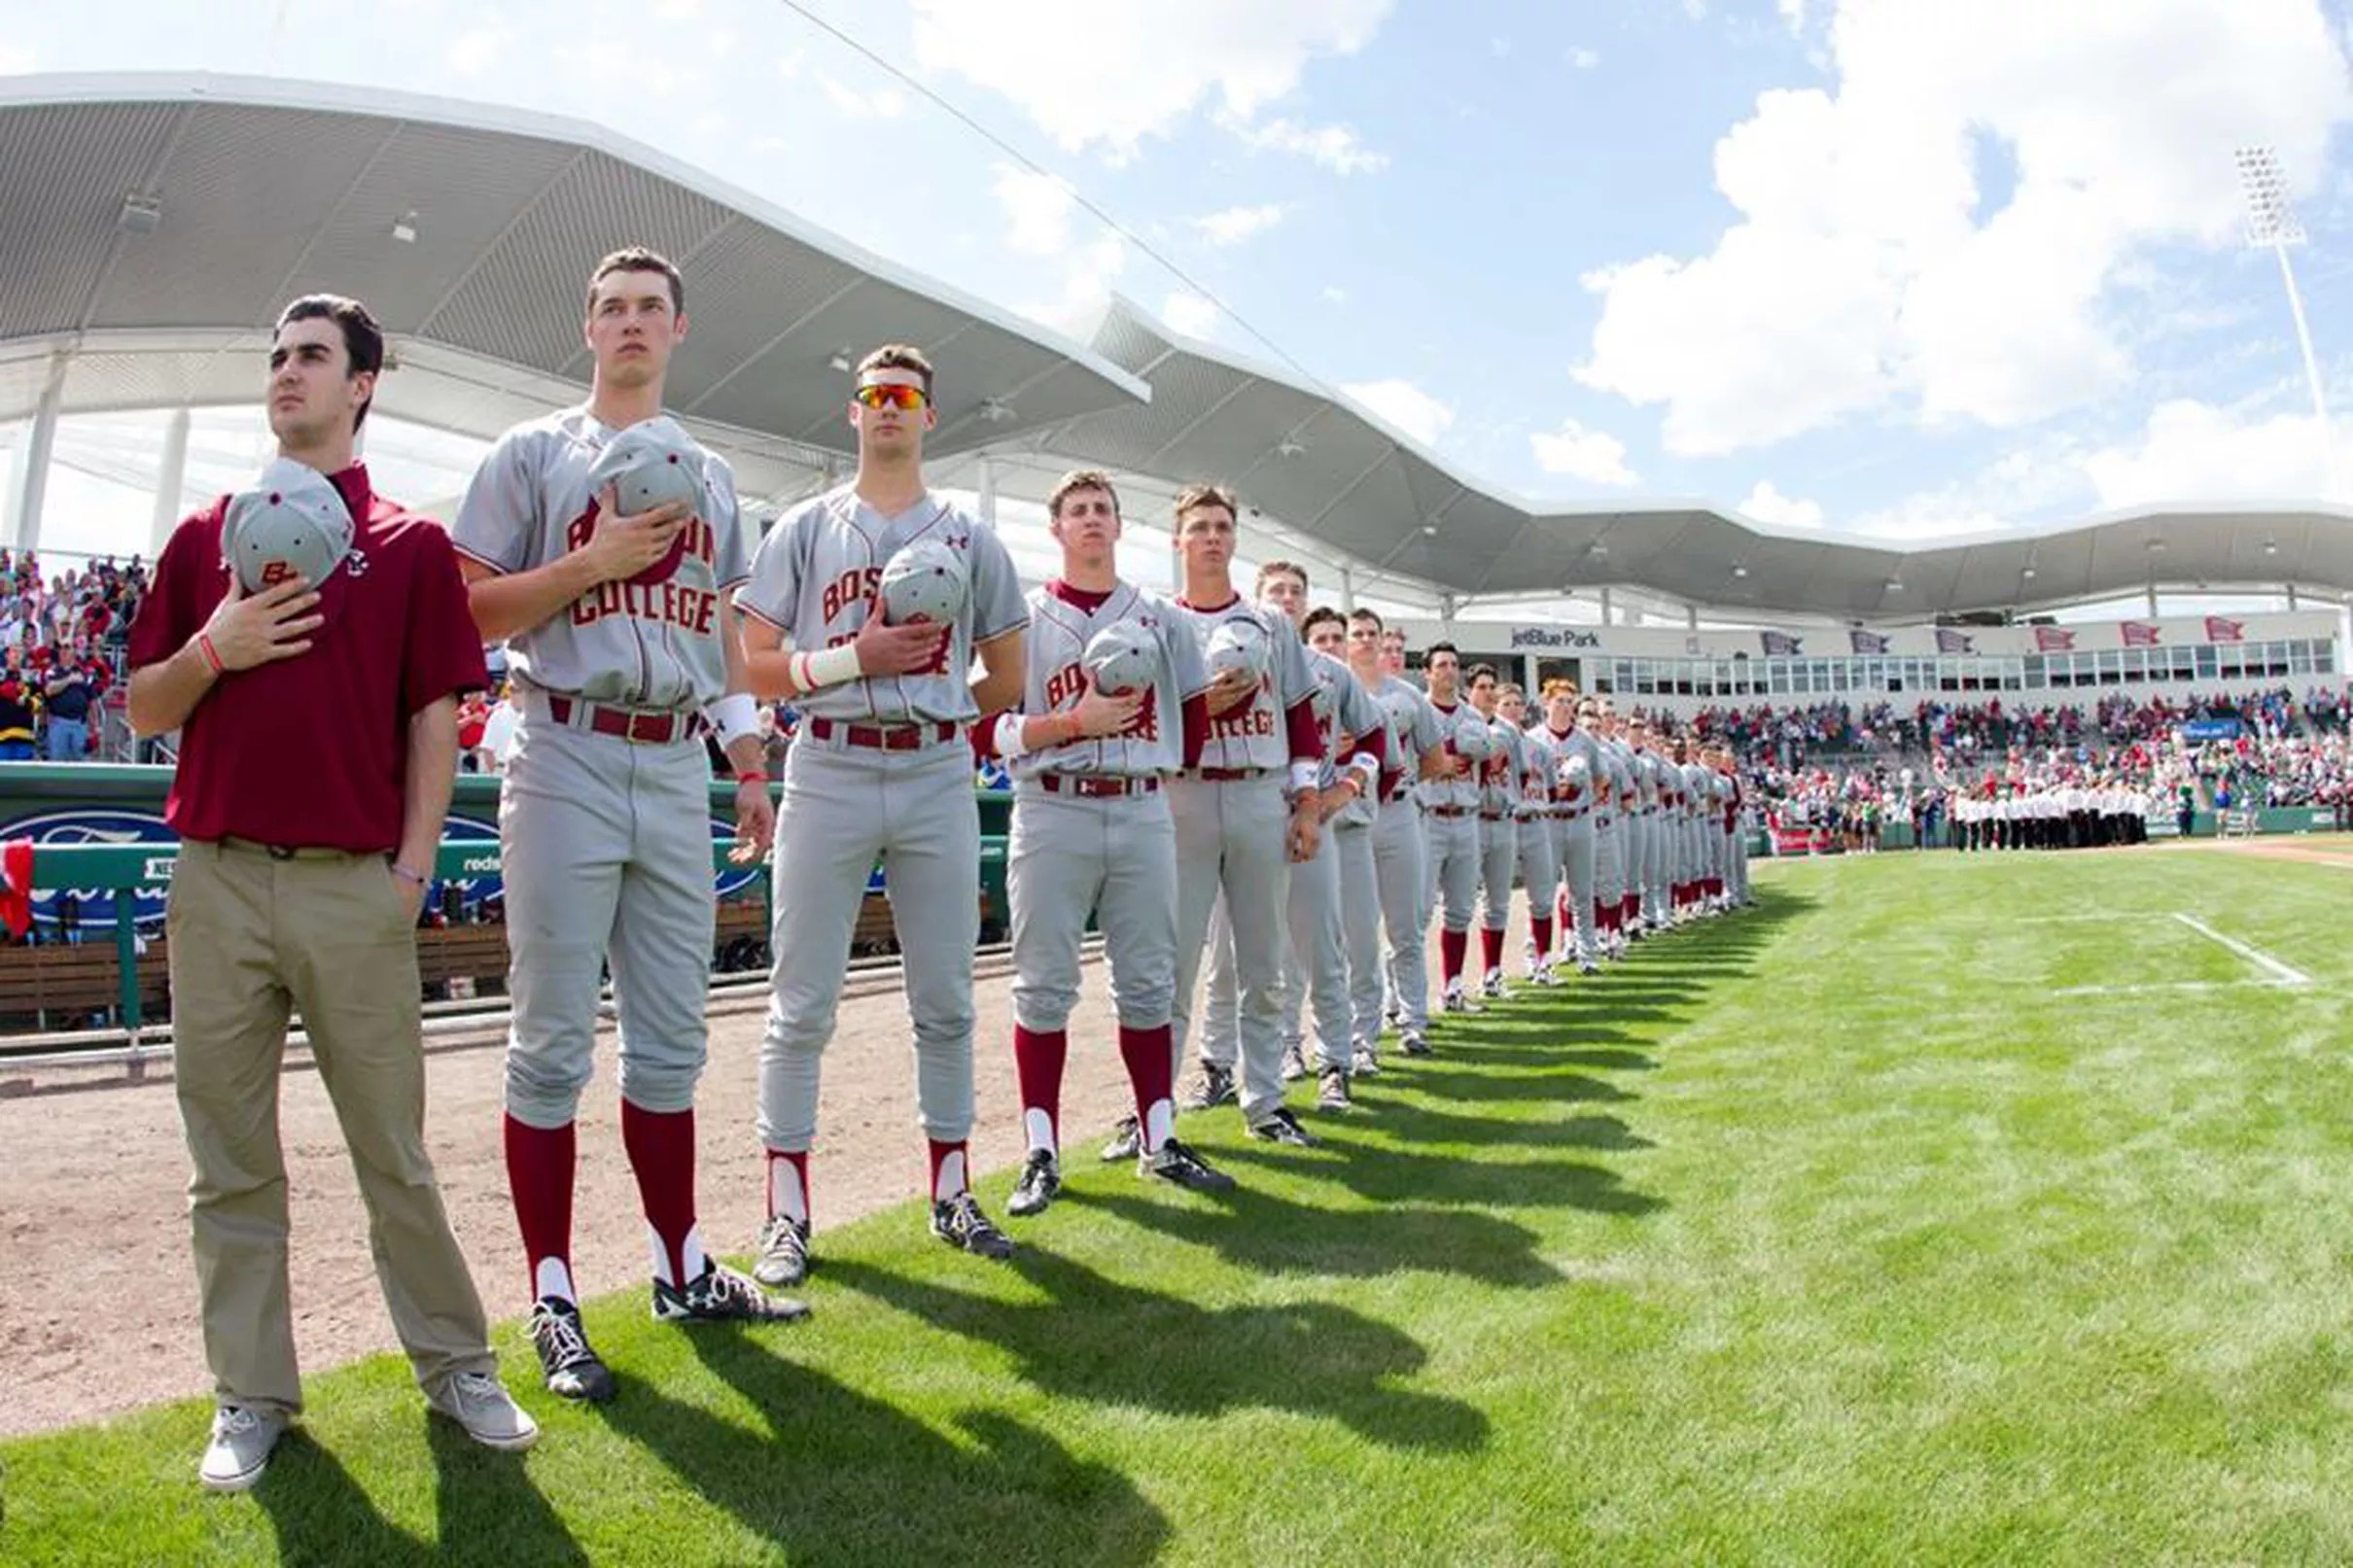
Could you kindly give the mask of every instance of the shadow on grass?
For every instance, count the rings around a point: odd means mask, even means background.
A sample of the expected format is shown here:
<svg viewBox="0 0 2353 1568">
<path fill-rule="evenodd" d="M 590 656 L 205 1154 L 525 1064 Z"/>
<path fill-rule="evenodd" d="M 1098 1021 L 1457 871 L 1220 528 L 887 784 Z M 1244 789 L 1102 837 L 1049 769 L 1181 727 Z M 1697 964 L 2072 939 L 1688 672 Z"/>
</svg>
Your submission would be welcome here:
<svg viewBox="0 0 2353 1568">
<path fill-rule="evenodd" d="M 279 1559 L 287 1565 L 364 1564 L 370 1568 L 404 1568 L 448 1562 L 562 1567 L 588 1563 L 588 1557 L 528 1476 L 521 1456 L 485 1449 L 449 1423 L 427 1413 L 421 1416 L 436 1474 L 437 1540 L 424 1542 L 389 1522 L 336 1456 L 297 1426 L 283 1438 L 252 1496 L 268 1517 L 278 1543 Z"/>
<path fill-rule="evenodd" d="M 279 1560 L 286 1565 L 362 1564 L 405 1568 L 438 1561 L 435 1547 L 392 1525 L 331 1451 L 319 1446 L 299 1424 L 278 1441 L 269 1465 L 250 1494 L 268 1517 L 277 1540 Z"/>
<path fill-rule="evenodd" d="M 1009 1265 L 1046 1294 L 1046 1301 L 1017 1303 L 967 1294 L 853 1261 L 827 1264 L 828 1282 L 863 1292 L 939 1328 L 998 1346 L 1018 1359 L 1020 1376 L 1050 1393 L 1194 1417 L 1213 1417 L 1233 1409 L 1278 1409 L 1336 1419 L 1366 1439 L 1395 1447 L 1466 1453 L 1485 1446 L 1490 1428 L 1485 1412 L 1452 1398 L 1387 1386 L 1427 1364 L 1425 1348 L 1401 1330 L 1323 1301 L 1208 1309 L 1188 1300 L 1126 1286 L 1073 1260 L 1026 1246 Z"/>
<path fill-rule="evenodd" d="M 969 1560 L 988 1544 L 1020 1543 L 1019 1561 L 1043 1565 L 1149 1560 L 1168 1542 L 1169 1522 L 1123 1475 L 1106 1466 L 1075 1458 L 1045 1434 L 993 1411 L 972 1410 L 954 1417 L 969 1446 L 775 1352 L 761 1336 L 731 1325 L 699 1325 L 686 1339 L 705 1367 L 761 1412 L 767 1431 L 759 1432 L 637 1382 L 604 1412 L 611 1424 L 667 1466 L 688 1486 L 783 1550 L 793 1564 L 906 1564 Z M 828 1274 L 860 1272 L 857 1265 L 828 1262 Z"/>
<path fill-rule="evenodd" d="M 1247 1185 L 1219 1196 L 1215 1205 L 1172 1205 L 1142 1196 L 1067 1188 L 1062 1202 L 1103 1209 L 1137 1226 L 1211 1250 L 1235 1266 L 1272 1275 L 1306 1274 L 1375 1277 L 1410 1271 L 1454 1273 L 1495 1285 L 1532 1288 L 1556 1283 L 1561 1275 L 1535 1253 L 1535 1235 L 1520 1225 L 1475 1211 L 1422 1206 L 1352 1211 L 1306 1205 Z M 1294 1156 L 1290 1168 L 1305 1179 L 1340 1178 L 1343 1164 L 1310 1153 Z M 1350 1160 L 1383 1159 L 1387 1151 L 1361 1145 L 1350 1150 Z"/>
<path fill-rule="evenodd" d="M 1417 1092 L 1451 1100 L 1535 1105 L 1551 1102 L 1615 1103 L 1638 1098 L 1628 1091 L 1604 1081 L 1566 1070 L 1517 1072 L 1490 1068 L 1452 1072 L 1438 1063 L 1444 1061 L 1444 1054 L 1416 1062 L 1410 1077 L 1400 1074 L 1396 1082 Z M 1539 1065 L 1548 1059 L 1540 1045 L 1526 1046 L 1520 1060 L 1525 1064 Z"/>
<path fill-rule="evenodd" d="M 1410 1143 L 1506 1146 L 1607 1152 L 1633 1152 L 1656 1147 L 1613 1115 L 1577 1116 L 1559 1121 L 1508 1120 L 1463 1114 L 1399 1100 L 1368 1107 L 1363 1131 Z"/>
<path fill-rule="evenodd" d="M 1413 1153 L 1326 1133 L 1326 1146 L 1346 1159 L 1317 1167 L 1316 1174 L 1335 1181 L 1362 1199 L 1388 1203 L 1458 1204 L 1477 1208 L 1546 1207 L 1565 1206 L 1593 1212 L 1631 1216 L 1647 1215 L 1667 1206 L 1662 1199 L 1624 1188 L 1619 1174 L 1599 1165 L 1557 1159 L 1506 1161 Z M 1282 1154 L 1248 1146 L 1221 1151 L 1223 1161 L 1277 1171 L 1299 1171 L 1297 1163 Z"/>
</svg>

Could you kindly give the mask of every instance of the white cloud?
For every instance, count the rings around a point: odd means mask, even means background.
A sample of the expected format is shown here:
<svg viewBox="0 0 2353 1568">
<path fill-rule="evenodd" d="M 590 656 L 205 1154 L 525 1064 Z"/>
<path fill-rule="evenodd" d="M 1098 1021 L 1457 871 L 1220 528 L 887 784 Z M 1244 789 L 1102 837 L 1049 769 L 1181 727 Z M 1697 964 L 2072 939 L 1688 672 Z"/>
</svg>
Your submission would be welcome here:
<svg viewBox="0 0 2353 1568">
<path fill-rule="evenodd" d="M 1980 471 L 1938 488 L 1911 495 L 1891 505 L 1867 513 L 1855 522 L 1852 532 L 1880 538 L 1918 539 L 2000 531 L 2063 505 L 2071 513 L 2082 510 L 2085 493 L 2082 454 L 2074 442 L 2060 436 L 2009 452 Z"/>
<path fill-rule="evenodd" d="M 1805 24 L 1807 5 L 1807 0 L 1776 0 L 1778 12 L 1793 33 L 1802 31 Z"/>
<path fill-rule="evenodd" d="M 1791 528 L 1817 529 L 1824 526 L 1825 518 L 1821 505 L 1809 500 L 1785 496 L 1769 480 L 1760 479 L 1738 508 L 1753 520 L 1771 525 Z"/>
<path fill-rule="evenodd" d="M 2177 400 L 2158 405 L 2132 442 L 2090 453 L 2083 465 L 2104 508 L 2187 501 L 2307 500 L 2331 494 L 2318 420 L 2312 414 L 2280 414 L 2256 420 L 2192 400 Z M 2335 448 L 2339 454 L 2353 453 L 2343 422 L 2336 422 Z"/>
<path fill-rule="evenodd" d="M 1070 252 L 1062 295 L 1052 301 L 1017 306 L 1020 313 L 1069 337 L 1079 338 L 1091 330 L 1108 301 L 1111 291 L 1126 265 L 1127 250 L 1124 241 L 1116 234 L 1108 234 Z"/>
<path fill-rule="evenodd" d="M 1234 120 L 1220 122 L 1253 150 L 1278 152 L 1302 157 L 1342 176 L 1379 171 L 1387 165 L 1388 156 L 1366 148 L 1352 126 L 1337 124 L 1312 127 L 1283 118 L 1256 125 Z"/>
<path fill-rule="evenodd" d="M 993 191 L 1010 223 L 1006 243 L 1017 254 L 1039 256 L 1060 255 L 1070 243 L 1070 219 L 1075 207 L 1075 194 L 1069 183 L 1057 177 L 1002 163 L 997 165 Z"/>
<path fill-rule="evenodd" d="M 29 74 L 36 68 L 36 56 L 29 47 L 12 44 L 0 44 L 0 75 Z"/>
<path fill-rule="evenodd" d="M 2235 0 L 2226 16 L 2207 0 L 1985 0 L 1962 8 L 1922 0 L 1841 0 L 1828 27 L 1838 89 L 1772 90 L 1715 146 L 1715 185 L 1739 215 L 1709 254 L 1686 260 L 1661 255 L 1596 271 L 1584 281 L 1602 302 L 1582 380 L 1640 403 L 1665 405 L 1664 441 L 1676 453 L 1719 453 L 1771 442 L 1867 410 L 1893 408 L 1919 420 L 2017 426 L 2085 402 L 2132 373 L 2108 296 L 2122 270 L 2150 246 L 2231 242 L 2241 208 L 2230 148 L 2269 142 L 2305 192 L 2324 174 L 2331 129 L 2353 116 L 2353 81 L 2316 0 Z"/>
<path fill-rule="evenodd" d="M 1334 285 L 1325 285 L 1320 292 L 1321 297 L 1328 303 L 1336 305 L 1345 304 L 1350 297 L 1348 291 L 1344 288 Z"/>
<path fill-rule="evenodd" d="M 700 17 L 703 10 L 702 0 L 657 0 L 653 10 L 654 18 L 661 21 L 672 22 L 691 21 Z"/>
<path fill-rule="evenodd" d="M 1093 0 L 912 0 L 915 62 L 927 73 L 957 75 L 1011 99 L 1061 147 L 1073 153 L 1099 147 L 1116 159 L 1134 156 L 1143 138 L 1166 135 L 1204 103 L 1245 123 L 1294 90 L 1308 62 L 1317 56 L 1352 53 L 1371 41 L 1390 7 L 1390 0 L 1133 0 L 1111 7 Z"/>
<path fill-rule="evenodd" d="M 777 75 L 783 80 L 791 81 L 800 79 L 805 63 L 805 51 L 796 50 L 789 53 L 779 56 L 775 63 Z"/>
<path fill-rule="evenodd" d="M 1599 65 L 1601 57 L 1598 52 L 1590 48 L 1579 47 L 1570 51 L 1565 57 L 1572 67 L 1579 70 L 1592 70 Z"/>
<path fill-rule="evenodd" d="M 452 73 L 461 77 L 475 77 L 485 72 L 506 54 L 515 36 L 511 28 L 494 23 L 468 30 L 451 41 L 444 53 L 445 64 Z M 0 56 L 0 71 L 6 68 L 5 58 Z"/>
<path fill-rule="evenodd" d="M 904 111 L 905 97 L 896 88 L 885 86 L 865 94 L 829 75 L 820 75 L 818 84 L 825 96 L 838 112 L 852 119 L 896 119 Z"/>
<path fill-rule="evenodd" d="M 1341 392 L 1425 447 L 1434 447 L 1456 417 L 1452 408 L 1403 378 L 1391 378 L 1369 382 L 1342 384 Z"/>
<path fill-rule="evenodd" d="M 1276 226 L 1284 218 L 1284 209 L 1279 204 L 1268 203 L 1251 206 L 1235 206 L 1192 220 L 1192 225 L 1212 245 L 1228 246 L 1242 242 Z"/>
<path fill-rule="evenodd" d="M 1622 441 L 1604 432 L 1591 430 L 1572 418 L 1564 420 L 1557 432 L 1532 434 L 1529 438 L 1534 459 L 1547 473 L 1570 475 L 1598 485 L 1631 486 L 1637 482 L 1637 475 L 1625 465 L 1626 447 Z"/>
<path fill-rule="evenodd" d="M 1220 312 L 1215 304 L 1189 291 L 1177 290 L 1169 295 L 1160 312 L 1161 318 L 1173 331 L 1184 336 L 1196 338 L 1206 337 L 1218 320 Z"/>
</svg>

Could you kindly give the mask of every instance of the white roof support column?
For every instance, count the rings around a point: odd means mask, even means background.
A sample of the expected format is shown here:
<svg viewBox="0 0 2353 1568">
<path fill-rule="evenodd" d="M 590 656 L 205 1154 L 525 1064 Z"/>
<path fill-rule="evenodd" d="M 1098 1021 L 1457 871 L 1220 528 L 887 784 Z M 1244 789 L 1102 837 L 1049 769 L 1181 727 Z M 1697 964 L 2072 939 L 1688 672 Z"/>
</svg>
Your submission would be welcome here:
<svg viewBox="0 0 2353 1568">
<path fill-rule="evenodd" d="M 29 437 L 17 454 L 17 466 L 10 491 L 5 525 L 6 541 L 17 550 L 38 548 L 49 469 L 53 447 L 55 431 L 70 356 L 69 351 L 60 348 L 52 354 L 44 390 L 30 427 Z"/>
<path fill-rule="evenodd" d="M 1340 609 L 1343 614 L 1351 613 L 1356 609 L 1352 568 L 1343 566 L 1340 571 Z"/>
<path fill-rule="evenodd" d="M 977 505 L 981 519 L 994 531 L 997 525 L 997 495 L 994 460 L 984 453 L 978 459 Z"/>
<path fill-rule="evenodd" d="M 152 514 L 149 558 L 151 562 L 161 555 L 182 514 L 192 411 L 184 407 L 175 411 L 167 423 Z"/>
<path fill-rule="evenodd" d="M 1599 612 L 1600 623 L 1605 627 L 1612 624 L 1612 597 L 1610 587 L 1604 586 L 1598 590 Z"/>
</svg>

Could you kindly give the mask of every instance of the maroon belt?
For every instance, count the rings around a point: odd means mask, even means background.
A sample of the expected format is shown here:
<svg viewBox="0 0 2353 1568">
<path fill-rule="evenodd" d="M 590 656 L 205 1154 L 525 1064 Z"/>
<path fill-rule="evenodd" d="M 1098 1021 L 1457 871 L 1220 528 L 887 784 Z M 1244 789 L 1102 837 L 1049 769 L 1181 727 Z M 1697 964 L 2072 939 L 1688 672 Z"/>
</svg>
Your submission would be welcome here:
<svg viewBox="0 0 2353 1568">
<path fill-rule="evenodd" d="M 951 721 L 918 724 L 883 726 L 840 723 L 822 716 L 814 716 L 807 720 L 812 737 L 822 742 L 839 737 L 850 747 L 896 751 L 918 749 L 928 745 L 945 744 L 956 739 L 960 727 Z"/>
<path fill-rule="evenodd" d="M 1501 821 L 1504 818 L 1504 813 L 1497 811 L 1490 811 L 1482 810 L 1479 814 L 1480 819 L 1486 821 Z"/>
<path fill-rule="evenodd" d="M 1205 782 L 1244 782 L 1267 777 L 1273 770 L 1262 768 L 1238 768 L 1203 767 L 1198 770 L 1198 777 Z"/>
<path fill-rule="evenodd" d="M 1470 815 L 1470 809 L 1459 806 L 1437 805 L 1425 808 L 1428 815 L 1442 819 L 1457 819 Z"/>
<path fill-rule="evenodd" d="M 1046 773 L 1038 776 L 1038 784 L 1048 793 L 1067 793 L 1084 798 L 1114 798 L 1156 794 L 1162 785 L 1157 777 L 1127 777 L 1059 773 Z"/>
<path fill-rule="evenodd" d="M 559 724 L 572 726 L 576 711 L 585 708 L 588 728 L 594 733 L 615 737 L 636 744 L 662 745 L 690 740 L 702 733 L 705 721 L 700 712 L 649 711 L 620 708 L 550 694 L 545 697 L 550 716 Z"/>
</svg>

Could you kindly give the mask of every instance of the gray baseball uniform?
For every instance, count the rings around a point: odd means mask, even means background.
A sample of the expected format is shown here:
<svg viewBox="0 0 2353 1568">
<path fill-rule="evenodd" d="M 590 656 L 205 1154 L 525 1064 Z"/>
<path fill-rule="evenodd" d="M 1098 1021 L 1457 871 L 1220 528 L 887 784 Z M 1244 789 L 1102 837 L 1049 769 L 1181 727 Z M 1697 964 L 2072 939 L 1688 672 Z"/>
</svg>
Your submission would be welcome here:
<svg viewBox="0 0 2353 1568">
<path fill-rule="evenodd" d="M 716 917 L 708 791 L 710 769 L 699 737 L 698 710 L 724 694 L 726 675 L 719 598 L 746 576 L 745 550 L 729 468 L 706 453 L 703 472 L 710 515 L 687 523 L 676 567 L 665 579 L 609 581 L 508 644 L 522 714 L 502 786 L 500 813 L 512 1006 L 506 1069 L 508 1111 L 527 1126 L 553 1129 L 572 1121 L 589 1076 L 602 971 L 610 964 L 617 1014 L 620 1093 L 646 1111 L 689 1109 L 706 1055 L 705 1004 Z M 615 432 L 581 405 L 513 428 L 499 439 L 472 479 L 451 535 L 461 553 L 502 575 L 530 571 L 587 543 L 599 517 L 589 470 Z M 659 732 L 656 744 L 623 738 Z"/>
<path fill-rule="evenodd" d="M 873 610 L 882 569 L 896 551 L 919 540 L 942 542 L 966 562 L 969 601 L 948 635 L 942 657 L 927 673 L 843 681 L 798 699 L 804 722 L 788 755 L 774 855 L 772 996 L 760 1053 L 758 1135 L 770 1151 L 800 1154 L 815 1138 L 823 1051 L 832 1035 L 853 933 L 872 867 L 882 857 L 911 1013 L 920 1121 L 933 1142 L 963 1143 L 972 1122 L 972 954 L 978 938 L 979 827 L 966 732 L 978 710 L 967 679 L 977 645 L 1020 630 L 1029 620 L 1013 562 L 989 526 L 934 493 L 895 516 L 883 516 L 846 485 L 795 506 L 762 540 L 736 605 L 783 633 L 794 649 L 817 650 L 851 642 Z"/>
<path fill-rule="evenodd" d="M 1624 892 L 1632 829 L 1631 801 L 1633 784 L 1629 753 L 1619 742 L 1605 738 L 1598 743 L 1605 787 L 1596 805 L 1596 899 L 1603 920 L 1613 924 Z"/>
<path fill-rule="evenodd" d="M 1444 930 L 1462 933 L 1470 928 L 1482 872 L 1479 816 L 1482 787 L 1475 763 L 1471 771 L 1457 778 L 1423 783 L 1421 787 L 1428 851 L 1431 896 L 1441 902 Z M 1485 727 L 1487 721 L 1465 703 L 1451 708 L 1432 702 L 1444 734 L 1444 748 L 1449 757 L 1458 757 L 1457 736 L 1469 725 Z"/>
<path fill-rule="evenodd" d="M 1560 803 L 1561 846 L 1563 873 L 1574 929 L 1574 955 L 1581 965 L 1592 963 L 1596 952 L 1595 907 L 1596 841 L 1593 810 L 1605 778 L 1605 768 L 1598 743 L 1586 729 L 1574 728 L 1554 743 L 1564 794 Z M 1567 771 L 1571 759 L 1582 759 L 1588 766 L 1582 784 L 1573 783 Z M 1564 949 L 1568 948 L 1570 932 L 1561 933 Z"/>
<path fill-rule="evenodd" d="M 1291 711 L 1309 702 L 1315 687 L 1304 646 L 1290 624 L 1237 598 L 1217 608 L 1176 606 L 1204 649 L 1218 626 L 1230 620 L 1252 620 L 1264 634 L 1270 664 L 1256 690 L 1235 709 L 1212 716 L 1199 770 L 1173 781 L 1170 799 L 1176 832 L 1177 974 L 1173 1023 L 1173 1070 L 1180 1068 L 1214 904 L 1222 890 L 1233 929 L 1239 996 L 1238 1044 L 1241 1061 L 1241 1108 L 1247 1123 L 1262 1122 L 1282 1105 L 1280 976 L 1290 868 L 1287 854 L 1287 773 L 1294 756 Z"/>
<path fill-rule="evenodd" d="M 1282 1040 L 1286 1048 L 1304 1043 L 1301 1017 L 1312 1001 L 1319 1063 L 1347 1070 L 1352 1061 L 1353 1022 L 1349 987 L 1349 958 L 1343 914 L 1338 822 L 1326 822 L 1315 858 L 1291 866 L 1286 900 L 1287 944 L 1282 956 Z M 1337 753 L 1339 744 L 1381 727 L 1386 717 L 1341 661 L 1312 649 L 1305 652 L 1314 680 L 1312 710 L 1325 755 L 1317 780 L 1320 789 L 1336 787 L 1342 765 L 1355 766 L 1353 746 L 1346 758 Z M 1222 899 L 1211 928 L 1202 1050 L 1204 1060 L 1232 1067 L 1238 1055 L 1238 1000 L 1230 920 Z"/>
<path fill-rule="evenodd" d="M 1126 623 L 1157 638 L 1162 652 L 1149 697 L 1122 733 L 1024 753 L 1011 763 L 1015 793 L 1008 856 L 1015 1023 L 1028 1031 L 1063 1031 L 1080 992 L 1082 938 L 1091 914 L 1104 935 L 1115 1011 L 1123 1029 L 1155 1029 L 1171 1022 L 1176 973 L 1175 828 L 1162 784 L 1183 764 L 1183 705 L 1208 685 L 1199 644 L 1171 603 L 1123 582 L 1103 596 L 1056 582 L 1031 591 L 1023 714 L 1039 714 L 1073 708 L 1087 689 L 1083 659 L 1089 642 L 1104 629 Z M 1031 1148 L 1058 1149 L 1052 1119 L 1034 1107 L 1024 1114 Z M 1145 1130 L 1147 1152 L 1167 1133 L 1163 1127 Z"/>
<path fill-rule="evenodd" d="M 1544 725 L 1521 732 L 1522 757 L 1519 778 L 1520 792 L 1516 805 L 1522 876 L 1531 916 L 1551 920 L 1561 880 L 1560 843 L 1555 828 L 1553 793 L 1558 766 L 1558 753 Z M 1551 955 L 1535 952 L 1531 936 L 1531 972 L 1540 968 Z"/>
<path fill-rule="evenodd" d="M 1428 914 L 1424 822 L 1417 796 L 1421 757 L 1444 742 L 1437 712 L 1422 691 L 1396 677 L 1385 677 L 1371 689 L 1387 723 L 1387 767 L 1382 781 L 1381 803 L 1372 826 L 1374 868 L 1381 921 L 1387 933 L 1387 980 L 1404 1029 L 1420 1032 L 1428 1029 L 1425 944 Z M 1377 1040 L 1381 1024 L 1381 975 L 1352 971 L 1354 1031 L 1360 1044 Z"/>
<path fill-rule="evenodd" d="M 1489 720 L 1492 753 L 1480 768 L 1479 832 L 1481 856 L 1482 926 L 1486 931 L 1500 932 L 1507 928 L 1519 858 L 1518 811 L 1521 774 L 1525 764 L 1522 735 L 1518 727 L 1498 717 Z M 1499 963 L 1488 967 L 1491 974 L 1500 974 Z"/>
</svg>

